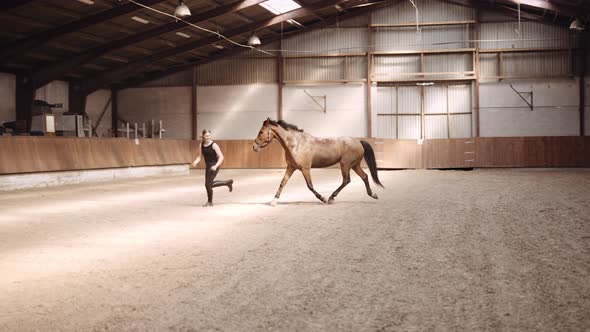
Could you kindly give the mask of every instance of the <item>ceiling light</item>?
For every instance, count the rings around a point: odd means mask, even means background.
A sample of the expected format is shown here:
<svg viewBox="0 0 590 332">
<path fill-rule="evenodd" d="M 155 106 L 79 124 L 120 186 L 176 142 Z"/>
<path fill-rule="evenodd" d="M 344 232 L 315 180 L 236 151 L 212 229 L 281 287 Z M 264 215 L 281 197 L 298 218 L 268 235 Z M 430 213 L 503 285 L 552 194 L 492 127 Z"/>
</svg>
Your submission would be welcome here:
<svg viewBox="0 0 590 332">
<path fill-rule="evenodd" d="M 147 20 L 137 16 L 134 16 L 130 18 L 133 20 L 144 24 L 148 24 L 150 22 Z"/>
<path fill-rule="evenodd" d="M 421 86 L 430 86 L 435 84 L 432 82 L 419 82 L 417 83 L 416 84 L 416 85 Z"/>
<path fill-rule="evenodd" d="M 83 3 L 89 5 L 93 5 L 94 3 L 94 1 L 92 0 L 77 0 L 78 2 Z"/>
<path fill-rule="evenodd" d="M 257 46 L 261 45 L 261 41 L 259 37 L 257 37 L 254 33 L 253 35 L 249 37 L 248 41 L 248 45 L 253 46 Z"/>
<path fill-rule="evenodd" d="M 584 25 L 582 21 L 578 18 L 575 18 L 570 25 L 570 29 L 576 31 L 583 31 L 584 29 Z"/>
<path fill-rule="evenodd" d="M 191 38 L 191 36 L 185 33 L 181 32 L 176 32 L 176 35 L 186 38 Z"/>
<path fill-rule="evenodd" d="M 191 13 L 189 8 L 184 4 L 182 0 L 180 0 L 179 4 L 176 8 L 174 12 L 174 16 L 182 18 L 184 17 L 191 16 Z"/>
</svg>

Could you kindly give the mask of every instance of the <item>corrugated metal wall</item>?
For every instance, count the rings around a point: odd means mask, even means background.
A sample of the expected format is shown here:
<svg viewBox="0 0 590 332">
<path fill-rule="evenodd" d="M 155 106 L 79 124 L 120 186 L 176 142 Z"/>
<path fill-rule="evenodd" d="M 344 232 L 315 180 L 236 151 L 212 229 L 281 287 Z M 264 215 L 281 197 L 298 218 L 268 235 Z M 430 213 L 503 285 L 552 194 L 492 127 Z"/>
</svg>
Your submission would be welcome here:
<svg viewBox="0 0 590 332">
<path fill-rule="evenodd" d="M 562 27 L 549 25 L 533 22 L 520 22 L 520 33 L 518 33 L 519 26 L 518 22 L 504 22 L 500 23 L 481 23 L 479 35 L 481 40 L 489 40 L 480 43 L 480 48 L 485 49 L 514 48 L 565 48 L 575 46 L 574 40 L 571 35 L 568 29 Z"/>
<path fill-rule="evenodd" d="M 416 2 L 419 12 L 420 21 L 425 22 L 460 21 L 461 20 L 473 20 L 475 17 L 475 11 L 467 7 L 450 4 L 442 1 L 432 0 L 417 0 Z M 416 21 L 416 11 L 409 1 L 404 1 L 394 6 L 383 8 L 372 13 L 372 23 L 377 24 L 407 23 Z"/>
<path fill-rule="evenodd" d="M 173 87 L 188 86 L 192 86 L 193 69 L 189 67 L 189 69 L 170 75 L 154 80 L 144 83 L 141 87 Z"/>
<path fill-rule="evenodd" d="M 422 126 L 424 126 L 424 138 L 431 139 L 456 138 L 472 137 L 471 84 L 442 84 L 430 86 L 379 86 L 373 90 L 372 110 L 376 113 L 377 122 L 375 137 L 380 138 L 417 139 L 422 138 Z"/>
<path fill-rule="evenodd" d="M 468 25 L 456 25 L 454 26 L 428 26 L 420 27 L 420 32 L 414 27 L 384 27 L 374 29 L 373 35 L 375 47 L 375 51 L 379 52 L 390 51 L 409 51 L 450 49 L 465 48 L 469 47 L 469 32 L 470 30 Z"/>
<path fill-rule="evenodd" d="M 269 83 L 276 82 L 277 76 L 276 70 L 277 68 L 277 59 L 273 57 L 261 57 L 259 58 L 238 58 L 224 59 L 209 63 L 198 67 L 197 76 L 197 82 L 201 85 L 228 85 L 257 83 Z"/>
<path fill-rule="evenodd" d="M 317 29 L 304 34 L 294 36 L 286 39 L 283 42 L 284 55 L 307 55 L 333 53 L 353 53 L 366 52 L 367 44 L 367 28 L 334 28 Z"/>
</svg>

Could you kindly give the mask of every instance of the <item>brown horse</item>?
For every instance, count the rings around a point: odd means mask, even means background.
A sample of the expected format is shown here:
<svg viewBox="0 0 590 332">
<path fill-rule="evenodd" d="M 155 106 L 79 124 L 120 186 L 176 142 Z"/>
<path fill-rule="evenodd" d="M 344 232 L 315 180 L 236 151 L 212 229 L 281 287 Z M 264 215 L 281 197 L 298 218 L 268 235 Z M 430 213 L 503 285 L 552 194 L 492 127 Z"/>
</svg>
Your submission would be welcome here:
<svg viewBox="0 0 590 332">
<path fill-rule="evenodd" d="M 276 139 L 279 141 L 285 151 L 287 167 L 284 177 L 270 205 L 275 204 L 288 180 L 295 170 L 301 170 L 308 187 L 318 199 L 325 203 L 332 203 L 338 194 L 350 181 L 350 170 L 353 169 L 365 183 L 367 194 L 373 198 L 378 199 L 377 195 L 371 191 L 367 175 L 360 166 L 363 156 L 368 166 L 373 180 L 379 186 L 383 187 L 378 178 L 376 163 L 373 149 L 368 142 L 349 137 L 333 138 L 318 138 L 303 132 L 296 126 L 287 123 L 282 120 L 274 121 L 268 118 L 263 124 L 253 144 L 253 148 L 256 153 Z M 332 193 L 328 200 L 314 190 L 311 179 L 310 168 L 320 168 L 334 165 L 340 163 L 343 180 L 342 184 Z"/>
</svg>

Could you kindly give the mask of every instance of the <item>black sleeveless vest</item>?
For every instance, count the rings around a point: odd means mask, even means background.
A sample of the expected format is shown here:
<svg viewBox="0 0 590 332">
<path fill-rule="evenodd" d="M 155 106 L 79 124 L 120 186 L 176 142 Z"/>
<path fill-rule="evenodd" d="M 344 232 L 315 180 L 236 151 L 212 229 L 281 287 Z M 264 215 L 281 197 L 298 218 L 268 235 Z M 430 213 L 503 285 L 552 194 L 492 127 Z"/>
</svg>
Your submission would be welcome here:
<svg viewBox="0 0 590 332">
<path fill-rule="evenodd" d="M 208 167 L 216 164 L 218 160 L 218 157 L 216 152 L 213 148 L 214 141 L 208 146 L 204 146 L 202 142 L 201 147 L 201 153 L 205 160 L 205 162 Z"/>
</svg>

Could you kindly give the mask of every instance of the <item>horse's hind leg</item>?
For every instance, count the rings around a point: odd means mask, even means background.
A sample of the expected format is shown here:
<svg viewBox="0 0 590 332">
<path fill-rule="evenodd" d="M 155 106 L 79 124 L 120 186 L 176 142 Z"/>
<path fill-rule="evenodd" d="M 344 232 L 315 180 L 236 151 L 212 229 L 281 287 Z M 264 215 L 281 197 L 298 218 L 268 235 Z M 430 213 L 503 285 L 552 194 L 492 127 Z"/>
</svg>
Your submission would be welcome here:
<svg viewBox="0 0 590 332">
<path fill-rule="evenodd" d="M 342 184 L 336 189 L 328 199 L 328 203 L 333 203 L 334 199 L 345 186 L 350 183 L 350 166 L 346 165 L 341 165 L 341 169 L 343 180 Z"/>
<path fill-rule="evenodd" d="M 278 189 L 273 199 L 270 203 L 270 205 L 274 205 L 276 204 L 276 200 L 278 200 L 284 187 L 293 173 L 295 169 L 290 167 L 287 167 L 286 171 Z"/>
<path fill-rule="evenodd" d="M 313 185 L 311 179 L 310 169 L 301 169 L 301 171 L 304 177 L 308 187 L 310 191 L 312 191 L 316 197 L 324 203 L 327 203 L 327 200 L 321 195 L 316 191 L 314 190 Z"/>
<path fill-rule="evenodd" d="M 353 169 L 363 181 L 365 184 L 366 190 L 368 195 L 375 199 L 378 199 L 378 196 L 374 193 L 372 191 L 369 183 L 368 176 L 363 170 L 360 162 L 353 166 Z"/>
</svg>

